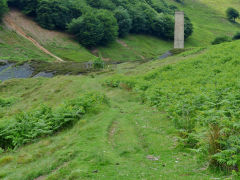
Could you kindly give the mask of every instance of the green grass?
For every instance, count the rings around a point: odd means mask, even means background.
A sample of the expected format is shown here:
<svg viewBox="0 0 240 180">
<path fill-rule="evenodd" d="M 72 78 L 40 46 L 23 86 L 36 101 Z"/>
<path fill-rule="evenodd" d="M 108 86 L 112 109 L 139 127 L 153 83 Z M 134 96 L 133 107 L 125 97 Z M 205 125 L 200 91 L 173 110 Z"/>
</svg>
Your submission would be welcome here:
<svg viewBox="0 0 240 180">
<path fill-rule="evenodd" d="M 61 43 L 48 43 L 46 46 L 46 48 L 59 57 L 65 60 L 66 61 L 81 62 L 85 62 L 90 61 L 96 58 L 95 56 L 91 54 L 89 50 L 86 49 L 76 42 L 67 40 L 64 43 L 64 41 Z"/>
<path fill-rule="evenodd" d="M 179 131 L 180 143 L 182 147 L 190 149 L 198 153 L 199 157 L 203 158 L 213 167 L 222 169 L 226 173 L 231 174 L 234 169 L 239 167 L 238 151 L 240 148 L 239 142 L 232 139 L 239 139 L 239 132 L 237 124 L 239 123 L 239 82 L 240 77 L 239 70 L 239 40 L 231 43 L 224 43 L 220 45 L 211 47 L 204 49 L 195 49 L 183 53 L 175 57 L 182 61 L 175 64 L 171 63 L 163 67 L 156 67 L 157 64 L 153 62 L 147 64 L 155 64 L 155 70 L 151 70 L 145 74 L 138 73 L 137 76 L 115 76 L 109 78 L 105 83 L 107 86 L 115 88 L 116 87 L 136 92 L 140 96 L 143 103 L 156 108 L 160 111 L 164 111 L 174 124 Z M 136 70 L 142 72 L 147 70 L 143 68 Z M 172 60 L 169 57 L 168 61 Z"/>
<path fill-rule="evenodd" d="M 225 9 L 230 6 L 240 7 L 239 1 L 235 0 L 228 1 L 226 0 L 209 1 L 205 0 L 193 0 L 185 1 L 184 5 L 179 4 L 172 0 L 168 0 L 169 3 L 177 6 L 187 14 L 191 20 L 194 26 L 194 33 L 186 42 L 186 47 L 200 47 L 207 46 L 218 36 L 224 35 L 233 36 L 239 29 L 240 25 L 231 23 L 225 18 Z M 130 35 L 121 40 L 127 45 L 127 47 L 122 45 L 117 42 L 112 43 L 105 47 L 97 47 L 99 56 L 109 61 L 124 61 L 122 62 L 146 59 L 150 59 L 158 57 L 173 47 L 173 41 L 165 41 L 158 38 L 144 35 Z M 68 36 L 56 35 L 56 38 L 39 37 L 35 34 L 28 32 L 28 34 L 32 36 L 40 42 L 45 47 L 53 53 L 62 58 L 68 61 L 81 62 L 88 61 L 93 59 L 96 57 L 91 52 L 80 45 Z M 1 39 L 6 39 L 0 46 L 1 50 L 0 57 L 5 59 L 18 60 L 28 60 L 32 59 L 43 60 L 54 60 L 46 55 L 45 55 L 34 47 L 30 42 L 18 42 L 21 37 L 5 30 L 0 33 Z M 14 46 L 10 42 L 15 41 Z M 11 36 L 11 41 L 7 39 Z"/>
<path fill-rule="evenodd" d="M 208 126 L 203 125 L 209 118 L 216 117 L 221 120 L 215 110 L 205 102 L 212 102 L 216 89 L 230 89 L 230 95 L 238 97 L 239 85 L 239 41 L 213 46 L 208 46 L 215 36 L 226 33 L 232 35 L 238 29 L 238 25 L 231 25 L 224 17 L 223 11 L 209 4 L 203 4 L 198 1 L 186 1 L 185 7 L 181 7 L 191 17 L 195 27 L 194 35 L 187 42 L 187 47 L 198 46 L 207 46 L 203 48 L 195 48 L 161 61 L 157 60 L 146 63 L 134 62 L 129 62 L 118 65 L 114 71 L 106 71 L 99 73 L 92 73 L 87 76 L 58 76 L 51 79 L 46 78 L 10 80 L 0 84 L 0 90 L 1 98 L 6 99 L 10 97 L 16 100 L 13 104 L 0 110 L 0 127 L 8 124 L 10 119 L 22 111 L 30 112 L 44 104 L 56 109 L 67 100 L 76 98 L 80 95 L 90 91 L 98 91 L 106 95 L 109 99 L 110 103 L 109 107 L 105 107 L 97 113 L 89 113 L 72 127 L 58 132 L 50 136 L 37 139 L 33 142 L 16 149 L 4 152 L 0 148 L 0 179 L 13 180 L 35 179 L 42 176 L 48 180 L 71 179 L 162 179 L 168 180 L 177 179 L 183 180 L 196 179 L 202 180 L 206 179 L 234 179 L 229 170 L 228 175 L 224 175 L 225 172 L 214 171 L 208 168 L 209 162 L 213 154 L 208 154 L 208 149 L 212 144 L 208 141 L 211 130 Z M 171 43 L 142 35 L 131 35 L 121 40 L 129 46 L 125 47 L 116 42 L 105 48 L 99 48 L 100 55 L 113 61 L 138 60 L 139 57 L 155 57 L 171 48 Z M 78 61 L 88 57 L 89 53 L 74 54 L 68 54 L 68 49 L 71 45 L 56 46 L 52 44 L 53 51 L 73 60 L 84 54 Z M 232 122 L 238 122 L 239 109 L 235 109 L 231 112 L 235 118 L 228 121 L 217 122 L 235 137 L 239 137 L 238 131 L 231 131 Z M 230 108 L 237 107 L 237 102 L 234 98 L 229 100 L 227 95 L 223 93 L 223 100 L 221 110 L 226 111 Z M 102 85 L 106 79 L 123 81 L 119 84 L 119 88 L 110 88 Z M 197 108 L 202 106 L 194 102 L 199 96 L 208 99 L 203 102 L 205 109 L 201 111 Z M 187 126 L 193 120 L 199 120 L 193 130 Z M 14 52 L 13 57 L 21 57 L 20 60 L 25 60 L 23 54 Z M 195 149 L 188 148 L 191 141 L 198 142 Z M 159 161 L 152 161 L 146 157 L 150 155 L 157 157 Z M 37 52 L 30 46 L 31 51 L 30 55 L 37 56 Z M 191 114 L 181 114 L 190 103 L 190 108 L 185 110 Z M 194 139 L 178 136 L 185 133 Z M 19 38 L 15 33 L 14 44 L 20 43 L 15 39 Z M 3 38 L 9 32 L 1 31 Z M 220 115 L 226 119 L 225 114 Z M 39 58 L 43 58 L 40 52 Z M 236 103 L 232 107 L 231 102 Z M 60 49 L 67 49 L 61 52 Z M 11 48 L 7 51 L 12 52 Z M 26 49 L 27 54 L 30 50 Z"/>
<path fill-rule="evenodd" d="M 169 0 L 170 3 L 172 3 L 177 6 L 186 13 L 191 20 L 194 26 L 194 32 L 192 36 L 186 41 L 186 47 L 200 46 L 204 46 L 208 45 L 218 36 L 225 35 L 229 36 L 233 36 L 239 29 L 240 25 L 229 22 L 227 19 L 223 9 L 227 9 L 231 4 L 234 6 L 237 3 L 239 7 L 239 2 L 235 1 L 234 5 L 232 1 L 222 0 L 213 1 L 201 0 L 189 0 L 185 1 L 184 5 L 181 5 L 177 3 L 172 0 Z"/>
<path fill-rule="evenodd" d="M 33 59 L 37 60 L 46 61 L 51 61 L 55 60 L 51 57 L 42 52 L 34 46 L 33 46 L 31 42 L 30 42 L 18 35 L 14 32 L 8 30 L 0 25 L 0 59 L 11 60 L 24 61 Z"/>
<path fill-rule="evenodd" d="M 0 90 L 3 97 L 13 93 L 16 98 L 22 99 L 12 106 L 10 112 L 17 112 L 21 110 L 29 111 L 43 103 L 47 104 L 53 107 L 58 107 L 64 100 L 76 97 L 88 90 L 97 90 L 106 94 L 110 101 L 110 107 L 107 107 L 97 114 L 88 114 L 72 128 L 66 130 L 49 137 L 43 138 L 32 144 L 27 145 L 12 152 L 5 153 L 0 155 L 0 164 L 1 162 L 0 177 L 3 179 L 16 180 L 33 179 L 43 175 L 47 179 L 137 179 L 207 179 L 219 177 L 219 176 L 205 169 L 205 165 L 196 161 L 195 155 L 186 153 L 176 149 L 176 133 L 175 129 L 164 113 L 159 112 L 155 109 L 139 103 L 139 99 L 134 94 L 130 94 L 121 90 L 112 90 L 101 86 L 101 80 L 105 75 L 94 78 L 88 77 L 57 77 L 49 80 L 41 78 L 37 79 L 15 80 L 8 81 L 0 86 Z M 159 161 L 153 161 L 147 158 L 148 155 L 159 157 Z"/>
</svg>

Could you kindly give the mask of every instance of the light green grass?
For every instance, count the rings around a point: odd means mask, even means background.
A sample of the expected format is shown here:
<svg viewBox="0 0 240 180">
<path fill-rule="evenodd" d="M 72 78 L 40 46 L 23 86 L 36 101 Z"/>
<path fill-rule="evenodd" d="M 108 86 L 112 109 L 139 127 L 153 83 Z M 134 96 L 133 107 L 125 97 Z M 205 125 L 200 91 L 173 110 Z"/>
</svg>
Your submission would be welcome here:
<svg viewBox="0 0 240 180">
<path fill-rule="evenodd" d="M 43 138 L 32 144 L 27 145 L 14 151 L 0 155 L 0 164 L 1 162 L 0 176 L 2 179 L 15 180 L 33 179 L 43 175 L 47 179 L 51 180 L 70 179 L 160 179 L 207 179 L 219 177 L 219 176 L 206 170 L 205 165 L 197 161 L 195 155 L 183 152 L 176 149 L 176 137 L 174 128 L 164 113 L 159 112 L 154 109 L 141 104 L 134 94 L 130 94 L 121 90 L 112 90 L 101 86 L 101 82 L 105 75 L 93 77 L 57 77 L 49 80 L 41 78 L 37 79 L 13 80 L 7 82 L 0 86 L 0 90 L 3 97 L 12 94 L 21 99 L 9 110 L 12 112 L 22 110 L 27 111 L 38 106 L 42 103 L 55 107 L 59 106 L 64 100 L 73 98 L 86 91 L 97 90 L 105 93 L 110 100 L 110 106 L 97 114 L 90 114 L 86 116 L 73 127 L 50 137 Z M 159 156 L 159 161 L 152 161 L 147 158 L 148 155 Z"/>
<path fill-rule="evenodd" d="M 208 45 L 218 36 L 226 35 L 228 36 L 232 36 L 238 31 L 239 31 L 240 26 L 239 24 L 235 24 L 228 21 L 223 11 L 224 8 L 228 8 L 229 7 L 225 4 L 231 5 L 231 2 L 226 0 L 209 1 L 205 0 L 187 0 L 183 2 L 186 2 L 182 5 L 173 1 L 174 0 L 169 0 L 170 3 L 172 3 L 177 6 L 186 13 L 191 20 L 194 26 L 194 32 L 192 36 L 186 41 L 186 47 L 199 46 L 204 46 Z M 235 3 L 237 2 L 236 0 Z"/>
<path fill-rule="evenodd" d="M 55 60 L 51 57 L 47 55 L 35 47 L 32 43 L 18 35 L 14 32 L 7 30 L 6 28 L 1 25 L 0 26 L 0 59 L 11 60 L 24 61 L 33 59 L 45 61 L 51 61 Z"/>
</svg>

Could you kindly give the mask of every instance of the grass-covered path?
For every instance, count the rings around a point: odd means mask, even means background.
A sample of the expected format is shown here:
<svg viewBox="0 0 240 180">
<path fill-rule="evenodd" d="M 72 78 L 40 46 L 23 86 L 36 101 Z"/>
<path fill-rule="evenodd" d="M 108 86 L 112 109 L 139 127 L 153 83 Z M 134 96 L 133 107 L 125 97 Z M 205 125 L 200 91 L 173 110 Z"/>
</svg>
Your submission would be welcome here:
<svg viewBox="0 0 240 180">
<path fill-rule="evenodd" d="M 126 91 L 105 89 L 106 94 L 110 99 L 110 107 L 96 115 L 93 114 L 86 117 L 70 129 L 51 137 L 45 138 L 37 143 L 31 144 L 19 149 L 14 153 L 10 153 L 4 156 L 7 161 L 1 161 L 0 177 L 13 180 L 35 179 L 39 180 L 48 179 L 55 180 L 66 179 L 165 179 L 211 179 L 212 175 L 208 175 L 204 166 L 199 164 L 193 155 L 179 151 L 175 148 L 176 142 L 175 130 L 170 121 L 166 118 L 164 113 L 161 113 L 145 105 L 140 104 L 137 98 Z"/>
</svg>

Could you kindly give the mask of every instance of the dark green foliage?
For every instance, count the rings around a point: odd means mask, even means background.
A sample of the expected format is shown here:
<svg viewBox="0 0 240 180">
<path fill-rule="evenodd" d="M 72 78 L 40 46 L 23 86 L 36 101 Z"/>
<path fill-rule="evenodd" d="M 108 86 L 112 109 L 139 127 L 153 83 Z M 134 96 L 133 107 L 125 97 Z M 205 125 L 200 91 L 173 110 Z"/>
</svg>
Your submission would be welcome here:
<svg viewBox="0 0 240 180">
<path fill-rule="evenodd" d="M 24 112 L 20 113 L 13 118 L 12 122 L 8 125 L 0 128 L 0 147 L 4 149 L 11 148 L 15 148 L 27 143 L 32 142 L 37 138 L 53 134 L 53 133 L 63 129 L 72 126 L 76 122 L 81 119 L 82 116 L 87 113 L 92 112 L 96 113 L 101 106 L 101 105 L 108 104 L 108 100 L 104 95 L 97 93 L 88 93 L 86 94 L 66 103 L 57 109 L 55 110 L 46 106 L 42 106 L 41 108 L 28 113 Z"/>
<path fill-rule="evenodd" d="M 70 33 L 74 34 L 77 40 L 83 45 L 87 47 L 92 47 L 98 45 L 102 39 L 104 35 L 104 32 L 103 25 L 95 13 L 94 13 L 88 12 L 90 13 L 87 13 L 77 19 L 73 19 L 71 23 L 68 25 L 68 29 Z"/>
<path fill-rule="evenodd" d="M 235 22 L 236 18 L 239 18 L 239 12 L 235 9 L 231 7 L 226 10 L 227 18 L 231 21 Z"/>
<path fill-rule="evenodd" d="M 129 32 L 134 33 L 142 33 L 156 36 L 160 38 L 169 39 L 173 39 L 174 21 L 174 13 L 177 7 L 168 4 L 163 0 L 158 1 L 146 0 L 136 1 L 138 0 L 88 0 L 84 1 L 80 0 L 75 1 L 71 0 L 8 0 L 9 5 L 17 7 L 23 10 L 23 13 L 36 17 L 37 22 L 43 27 L 49 29 L 57 29 L 64 30 L 68 27 L 70 33 L 74 34 L 80 43 L 87 47 L 91 47 L 99 45 L 105 45 L 115 40 L 117 36 L 122 37 L 126 36 Z M 185 17 L 185 38 L 189 37 L 192 34 L 193 28 L 189 18 Z M 86 17 L 88 15 L 91 17 Z"/>
<path fill-rule="evenodd" d="M 74 19 L 68 26 L 69 32 L 75 35 L 76 39 L 77 38 L 80 43 L 87 47 L 91 47 L 102 44 L 104 45 L 115 40 L 117 38 L 118 34 L 118 27 L 117 22 L 113 15 L 110 11 L 104 10 L 100 10 L 94 13 L 90 12 L 89 12 L 85 14 L 77 19 Z"/>
<path fill-rule="evenodd" d="M 87 3 L 91 6 L 95 8 L 101 9 L 105 9 L 114 10 L 116 7 L 111 0 L 87 0 Z"/>
<path fill-rule="evenodd" d="M 117 8 L 114 12 L 115 15 L 114 15 L 117 20 L 118 25 L 119 29 L 119 31 L 118 32 L 120 37 L 123 37 L 127 35 L 132 27 L 132 19 L 131 19 L 129 14 L 127 10 L 122 7 L 118 7 L 120 8 Z"/>
<path fill-rule="evenodd" d="M 193 31 L 193 25 L 190 20 L 188 16 L 186 14 L 185 16 L 184 20 L 185 18 L 184 27 L 184 33 L 185 39 L 192 35 Z"/>
<path fill-rule="evenodd" d="M 36 16 L 36 12 L 39 2 L 39 0 L 8 0 L 8 2 L 9 6 L 18 7 L 16 8 L 22 9 L 25 14 L 32 16 Z"/>
<path fill-rule="evenodd" d="M 152 25 L 152 27 L 153 31 L 156 36 L 165 38 L 166 39 L 173 39 L 174 35 L 174 20 L 172 16 L 166 15 L 160 15 L 156 17 Z"/>
<path fill-rule="evenodd" d="M 37 17 L 36 19 L 41 26 L 48 29 L 59 29 L 64 30 L 66 29 L 66 25 L 71 22 L 73 18 L 77 18 L 78 17 L 82 14 L 81 10 L 73 4 L 69 2 L 65 1 L 54 0 L 48 1 L 50 0 L 41 0 L 36 11 Z"/>
<path fill-rule="evenodd" d="M 15 98 L 9 98 L 5 99 L 7 98 L 1 98 L 0 96 L 0 108 L 12 106 L 10 105 L 14 104 L 15 100 L 16 102 Z"/>
<path fill-rule="evenodd" d="M 238 32 L 233 36 L 233 40 L 239 40 L 240 38 L 240 32 Z"/>
<path fill-rule="evenodd" d="M 227 36 L 218 36 L 220 37 L 216 37 L 214 41 L 213 40 L 212 45 L 220 44 L 225 42 L 229 42 L 232 40 Z"/>
<path fill-rule="evenodd" d="M 0 0 L 0 23 L 1 21 L 1 20 L 4 14 L 7 10 L 8 9 L 7 6 L 7 1 L 5 0 Z"/>
<path fill-rule="evenodd" d="M 184 0 L 174 0 L 179 3 L 184 3 Z"/>
<path fill-rule="evenodd" d="M 103 45 L 105 45 L 109 43 L 110 42 L 114 41 L 118 36 L 118 26 L 117 21 L 113 14 L 109 11 L 105 10 L 99 10 L 97 13 L 97 17 L 100 21 L 100 22 L 103 26 L 103 36 L 100 42 Z"/>
</svg>

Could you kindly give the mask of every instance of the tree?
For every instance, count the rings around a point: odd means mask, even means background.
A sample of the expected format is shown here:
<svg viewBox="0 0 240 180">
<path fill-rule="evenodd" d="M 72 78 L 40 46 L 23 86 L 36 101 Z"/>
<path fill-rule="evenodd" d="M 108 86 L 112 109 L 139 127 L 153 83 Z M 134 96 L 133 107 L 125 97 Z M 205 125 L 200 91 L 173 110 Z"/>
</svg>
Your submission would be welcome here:
<svg viewBox="0 0 240 180">
<path fill-rule="evenodd" d="M 132 21 L 129 14 L 127 10 L 122 7 L 120 7 L 116 9 L 114 13 L 116 14 L 114 15 L 117 20 L 118 26 L 119 26 L 119 30 L 118 32 L 120 37 L 122 37 L 126 36 L 129 32 L 132 26 Z"/>
<path fill-rule="evenodd" d="M 118 36 L 118 30 L 119 30 L 116 18 L 114 17 L 113 13 L 107 10 L 98 10 L 96 14 L 97 14 L 97 17 L 100 21 L 103 26 L 103 30 L 104 34 L 101 41 L 101 44 L 104 45 L 108 44 L 110 42 L 115 41 Z"/>
<path fill-rule="evenodd" d="M 89 48 L 95 46 L 99 44 L 102 39 L 104 35 L 104 29 L 103 25 L 95 13 L 89 12 L 76 19 L 73 19 L 71 23 L 68 26 L 68 31 L 74 35 L 75 35 L 76 39 L 83 45 Z"/>
<path fill-rule="evenodd" d="M 7 10 L 7 1 L 5 0 L 0 0 L 0 22 L 4 14 Z"/>
<path fill-rule="evenodd" d="M 227 16 L 227 18 L 231 21 L 235 22 L 236 18 L 239 18 L 239 13 L 236 9 L 229 7 L 231 8 L 228 8 L 226 12 Z"/>
<path fill-rule="evenodd" d="M 37 17 L 36 19 L 39 24 L 43 27 L 47 29 L 56 29 L 65 30 L 67 25 L 67 24 L 71 22 L 73 18 L 78 18 L 82 13 L 80 9 L 78 9 L 71 4 L 72 3 L 67 1 L 51 0 L 52 1 L 46 0 L 41 0 L 39 3 L 36 13 L 37 13 Z"/>
<path fill-rule="evenodd" d="M 156 17 L 152 25 L 153 33 L 158 37 L 160 37 L 169 40 L 174 38 L 174 20 L 173 16 L 161 14 Z"/>
<path fill-rule="evenodd" d="M 185 15 L 184 20 L 185 18 L 184 25 L 184 36 L 186 40 L 191 34 L 192 36 L 193 30 L 193 25 L 188 17 L 188 16 Z"/>
</svg>

